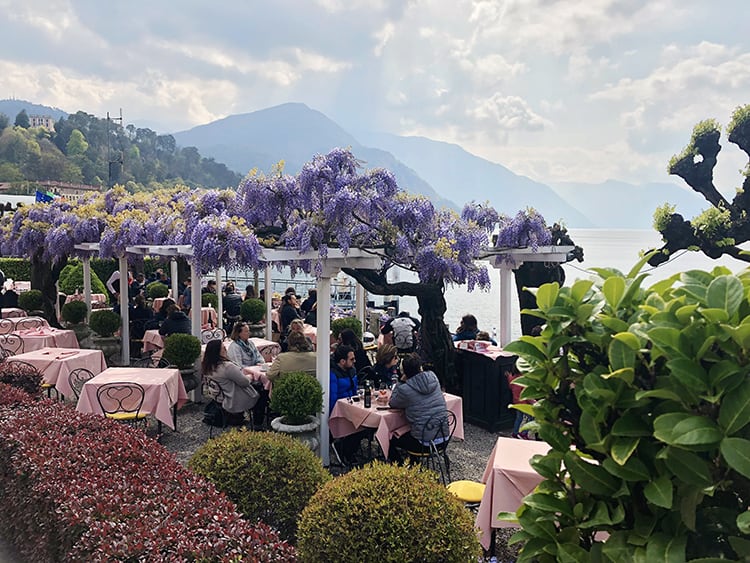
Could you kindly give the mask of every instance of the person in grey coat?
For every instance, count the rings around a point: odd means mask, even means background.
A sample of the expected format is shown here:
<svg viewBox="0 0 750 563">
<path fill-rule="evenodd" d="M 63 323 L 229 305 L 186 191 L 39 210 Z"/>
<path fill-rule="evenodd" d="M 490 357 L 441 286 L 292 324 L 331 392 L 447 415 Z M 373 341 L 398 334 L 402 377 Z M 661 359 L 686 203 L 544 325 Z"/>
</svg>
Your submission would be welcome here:
<svg viewBox="0 0 750 563">
<path fill-rule="evenodd" d="M 430 419 L 447 411 L 446 403 L 437 377 L 433 371 L 423 371 L 418 354 L 410 354 L 403 361 L 402 366 L 403 370 L 402 383 L 398 384 L 393 391 L 389 404 L 393 408 L 401 408 L 405 410 L 405 415 L 411 426 L 410 432 L 391 441 L 391 446 L 404 450 L 422 452 L 428 449 L 429 441 L 437 436 L 448 435 L 448 429 L 444 428 L 442 433 L 437 429 L 426 429 L 425 426 Z"/>
</svg>

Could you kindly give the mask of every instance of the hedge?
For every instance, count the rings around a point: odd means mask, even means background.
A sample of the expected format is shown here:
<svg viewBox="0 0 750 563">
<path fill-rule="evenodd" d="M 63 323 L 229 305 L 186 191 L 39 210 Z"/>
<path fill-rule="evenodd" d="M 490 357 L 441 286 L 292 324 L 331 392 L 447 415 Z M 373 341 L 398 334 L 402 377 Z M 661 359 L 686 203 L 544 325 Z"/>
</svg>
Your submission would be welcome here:
<svg viewBox="0 0 750 563">
<path fill-rule="evenodd" d="M 0 258 L 0 268 L 7 279 L 9 278 L 14 280 L 29 281 L 31 280 L 31 272 L 30 261 L 22 258 Z"/>
<path fill-rule="evenodd" d="M 252 524 L 242 519 L 235 506 L 209 482 L 181 466 L 166 449 L 138 429 L 116 423 L 98 415 L 79 413 L 70 407 L 47 399 L 38 401 L 16 389 L 0 383 L 0 523 L 5 538 L 11 541 L 24 559 L 36 561 L 295 561 L 295 549 L 279 539 L 276 532 L 263 523 Z"/>
</svg>

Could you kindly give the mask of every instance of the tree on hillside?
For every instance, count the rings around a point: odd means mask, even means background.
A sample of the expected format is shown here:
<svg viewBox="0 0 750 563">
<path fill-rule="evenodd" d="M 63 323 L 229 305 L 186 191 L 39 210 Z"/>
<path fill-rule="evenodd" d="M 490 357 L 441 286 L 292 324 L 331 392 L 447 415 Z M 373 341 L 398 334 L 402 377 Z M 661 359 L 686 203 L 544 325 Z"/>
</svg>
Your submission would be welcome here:
<svg viewBox="0 0 750 563">
<path fill-rule="evenodd" d="M 89 145 L 82 133 L 78 129 L 74 129 L 71 133 L 68 141 L 66 144 L 66 154 L 71 157 L 83 157 L 88 149 Z"/>
<path fill-rule="evenodd" d="M 750 175 L 750 163 L 743 173 L 745 177 L 742 187 L 730 202 L 714 187 L 713 173 L 720 147 L 721 126 L 714 120 L 704 120 L 694 127 L 690 142 L 680 154 L 673 156 L 669 163 L 668 172 L 681 178 L 695 191 L 701 194 L 712 206 L 691 220 L 686 220 L 671 206 L 667 204 L 657 209 L 654 215 L 654 228 L 661 233 L 664 244 L 649 260 L 650 265 L 657 265 L 669 260 L 679 249 L 697 250 L 714 259 L 726 254 L 740 260 L 750 262 L 750 256 L 740 248 L 741 244 L 750 240 Z M 750 104 L 736 109 L 726 130 L 729 141 L 735 144 L 750 157 Z"/>
<path fill-rule="evenodd" d="M 15 122 L 15 126 L 21 127 L 27 130 L 30 126 L 30 123 L 28 115 L 25 109 L 23 109 L 16 115 Z"/>
<path fill-rule="evenodd" d="M 3 113 L 0 113 L 0 132 L 1 134 L 3 130 L 9 126 L 10 120 L 9 122 L 9 117 Z"/>
</svg>

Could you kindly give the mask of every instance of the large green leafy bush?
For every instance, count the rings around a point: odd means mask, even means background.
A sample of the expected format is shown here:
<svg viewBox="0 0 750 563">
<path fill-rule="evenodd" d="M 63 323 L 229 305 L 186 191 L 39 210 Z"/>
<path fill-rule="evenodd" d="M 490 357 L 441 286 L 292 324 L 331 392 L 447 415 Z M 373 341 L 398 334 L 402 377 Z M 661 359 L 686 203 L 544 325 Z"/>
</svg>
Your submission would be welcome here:
<svg viewBox="0 0 750 563">
<path fill-rule="evenodd" d="M 41 310 L 43 306 L 43 296 L 41 291 L 37 289 L 30 289 L 30 290 L 20 293 L 18 299 L 19 307 L 28 312 Z"/>
<path fill-rule="evenodd" d="M 195 362 L 201 353 L 201 343 L 198 338 L 189 334 L 175 333 L 168 336 L 164 339 L 164 344 L 163 357 L 175 365 L 179 369 L 184 370 L 192 368 Z"/>
<path fill-rule="evenodd" d="M 83 274 L 83 264 L 79 262 L 75 262 L 67 265 L 63 269 L 58 280 L 59 290 L 68 295 L 75 294 L 77 289 L 82 294 L 84 285 Z M 108 299 L 109 294 L 104 284 L 98 276 L 95 271 L 91 270 L 91 292 L 95 294 L 104 294 Z"/>
<path fill-rule="evenodd" d="M 64 304 L 61 311 L 62 318 L 69 324 L 78 324 L 84 321 L 88 313 L 88 308 L 85 302 L 81 301 L 73 301 Z"/>
<path fill-rule="evenodd" d="M 146 287 L 146 293 L 150 299 L 163 298 L 167 297 L 169 293 L 169 289 L 167 285 L 164 284 L 159 281 L 155 281 L 150 283 Z"/>
<path fill-rule="evenodd" d="M 481 551 L 477 538 L 471 513 L 428 472 L 417 469 L 384 464 L 376 462 L 360 470 L 353 471 L 330 482 L 314 495 L 300 517 L 298 536 L 298 553 L 300 561 L 328 563 L 359 561 L 403 562 L 463 562 L 477 561 Z"/>
<path fill-rule="evenodd" d="M 121 327 L 121 318 L 119 315 L 108 309 L 103 309 L 101 310 L 93 311 L 89 318 L 89 326 L 95 333 L 102 337 L 112 337 L 116 331 Z"/>
<path fill-rule="evenodd" d="M 251 324 L 257 324 L 262 321 L 266 313 L 266 305 L 264 301 L 252 298 L 243 301 L 240 308 L 241 319 Z"/>
<path fill-rule="evenodd" d="M 308 422 L 308 417 L 320 413 L 323 406 L 323 393 L 321 384 L 315 377 L 304 372 L 299 371 L 286 373 L 275 382 L 270 405 L 272 411 L 281 414 L 284 423 L 293 425 L 304 424 Z"/>
<path fill-rule="evenodd" d="M 298 516 L 314 493 L 331 478 L 319 459 L 307 446 L 285 434 L 264 432 L 231 431 L 207 442 L 196 451 L 189 463 L 189 467 L 199 475 L 204 476 L 237 505 L 238 510 L 251 522 L 261 521 L 277 529 L 282 538 L 293 540 L 296 532 Z"/>
<path fill-rule="evenodd" d="M 646 274 L 638 273 L 643 261 L 627 275 L 608 269 L 597 270 L 601 281 L 577 281 L 569 288 L 547 283 L 536 290 L 537 310 L 528 311 L 547 322 L 540 337 L 525 336 L 505 347 L 529 362 L 528 371 L 515 382 L 526 386 L 521 397 L 538 401 L 520 408 L 535 417 L 539 435 L 553 447 L 549 455 L 533 457 L 532 466 L 545 479 L 516 514 L 523 529 L 513 539 L 526 542 L 518 561 L 681 561 L 718 557 L 741 561 L 750 557 L 750 348 L 750 270 L 736 276 L 724 267 L 709 272 L 689 271 L 642 289 Z M 600 530 L 609 533 L 607 540 L 595 534 Z"/>
<path fill-rule="evenodd" d="M 346 329 L 351 329 L 360 340 L 362 336 L 362 323 L 355 317 L 344 317 L 333 320 L 331 323 L 331 330 L 334 338 L 338 338 L 341 332 Z"/>
</svg>

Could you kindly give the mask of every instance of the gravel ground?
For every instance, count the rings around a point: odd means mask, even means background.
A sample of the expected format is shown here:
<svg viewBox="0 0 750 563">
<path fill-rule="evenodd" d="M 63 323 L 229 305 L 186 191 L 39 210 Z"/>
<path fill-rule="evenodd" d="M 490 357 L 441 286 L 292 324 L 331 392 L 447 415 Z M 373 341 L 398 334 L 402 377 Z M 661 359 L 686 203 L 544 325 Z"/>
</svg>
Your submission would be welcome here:
<svg viewBox="0 0 750 563">
<path fill-rule="evenodd" d="M 453 480 L 465 479 L 480 481 L 489 457 L 498 436 L 508 436 L 508 432 L 491 433 L 470 424 L 465 424 L 464 429 L 465 441 L 453 440 L 448 450 L 451 461 L 451 476 Z M 165 427 L 159 442 L 175 455 L 182 464 L 186 465 L 195 450 L 209 439 L 209 427 L 201 422 L 203 405 L 188 404 L 179 411 L 177 425 L 178 431 L 174 432 Z M 513 531 L 499 530 L 496 533 L 496 548 L 495 553 L 499 561 L 515 561 L 517 550 L 513 547 L 508 547 L 506 541 Z M 341 472 L 339 468 L 332 467 L 331 471 L 335 475 Z M 219 429 L 214 429 L 215 436 Z M 150 431 L 156 431 L 153 426 Z"/>
</svg>

